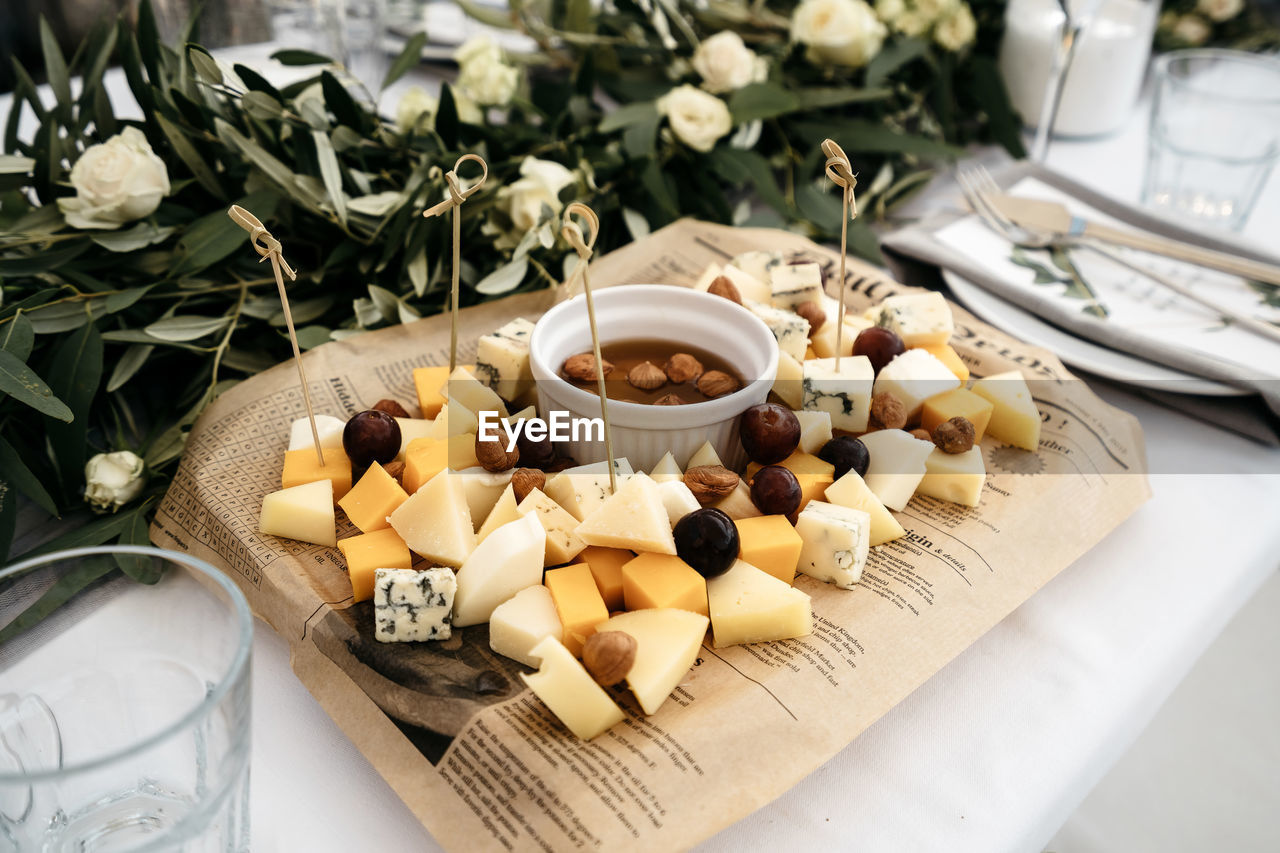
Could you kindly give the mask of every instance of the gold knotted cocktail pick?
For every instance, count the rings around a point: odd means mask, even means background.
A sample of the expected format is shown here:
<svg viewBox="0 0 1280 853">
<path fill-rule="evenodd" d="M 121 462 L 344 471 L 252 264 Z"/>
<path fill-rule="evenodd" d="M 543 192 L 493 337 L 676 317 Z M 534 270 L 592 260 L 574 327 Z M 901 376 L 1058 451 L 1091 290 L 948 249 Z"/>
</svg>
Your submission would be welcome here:
<svg viewBox="0 0 1280 853">
<path fill-rule="evenodd" d="M 857 216 L 856 201 L 854 195 L 856 184 L 856 176 L 852 172 L 850 162 L 841 147 L 833 139 L 825 139 L 821 145 L 822 150 L 827 156 L 825 170 L 827 177 L 843 190 L 839 279 L 839 307 L 835 357 L 835 370 L 839 372 L 841 359 L 845 311 L 847 236 L 848 223 Z"/>
<path fill-rule="evenodd" d="M 434 217 L 452 209 L 452 281 L 450 302 L 451 308 L 450 375 L 457 368 L 457 362 L 461 221 L 461 204 L 484 185 L 488 175 L 487 163 L 479 155 L 465 154 L 457 159 L 453 168 L 444 174 L 449 197 L 436 205 L 424 211 L 422 215 L 427 218 Z M 461 189 L 457 172 L 463 163 L 470 161 L 478 163 L 482 173 L 475 182 L 465 190 Z"/>
<path fill-rule="evenodd" d="M 260 257 L 260 262 L 270 259 L 276 281 L 288 332 L 302 388 L 302 392 L 319 464 L 324 468 L 325 462 L 316 424 L 307 381 L 284 281 L 286 275 L 290 281 L 296 280 L 296 273 L 283 258 L 281 243 L 268 232 L 256 216 L 239 205 L 232 205 L 228 211 L 229 217 L 248 232 L 251 244 Z"/>
<path fill-rule="evenodd" d="M 599 229 L 599 219 L 590 207 L 579 202 L 572 202 L 564 211 L 563 218 L 562 235 L 577 253 L 579 260 L 565 284 L 566 293 L 571 292 L 574 280 L 580 272 L 585 296 L 594 355 L 604 431 L 605 446 L 608 462 L 611 493 L 616 491 L 616 478 L 602 357 L 592 295 L 588 277 L 588 264 Z M 589 237 L 584 236 L 582 229 L 572 218 L 574 214 L 582 216 L 589 226 Z"/>
</svg>

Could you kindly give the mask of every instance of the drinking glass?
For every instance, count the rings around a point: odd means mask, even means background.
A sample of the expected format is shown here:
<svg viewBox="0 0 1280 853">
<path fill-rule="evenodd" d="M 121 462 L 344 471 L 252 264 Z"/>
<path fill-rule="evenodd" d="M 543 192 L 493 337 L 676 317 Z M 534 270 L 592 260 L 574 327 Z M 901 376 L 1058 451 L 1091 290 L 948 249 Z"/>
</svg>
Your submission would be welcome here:
<svg viewBox="0 0 1280 853">
<path fill-rule="evenodd" d="M 384 43 L 387 32 L 387 0 L 315 0 L 318 50 L 346 67 L 350 74 L 361 82 L 369 92 L 377 92 L 388 69 L 390 61 Z"/>
<path fill-rule="evenodd" d="M 251 615 L 243 595 L 224 574 L 185 554 L 146 547 L 117 546 L 63 551 L 25 561 L 0 571 L 0 851 L 248 851 Z M 57 595 L 61 583 L 91 581 L 83 591 L 27 629 L 15 632 L 14 620 L 34 602 Z M 119 566 L 135 578 L 156 580 L 153 584 L 138 583 L 113 570 Z"/>
<path fill-rule="evenodd" d="M 1154 65 L 1154 96 L 1150 124 L 1147 165 L 1142 195 L 1143 204 L 1196 222 L 1238 231 L 1243 227 L 1280 154 L 1280 59 L 1230 50 L 1202 49 L 1173 52 L 1160 57 Z"/>
</svg>

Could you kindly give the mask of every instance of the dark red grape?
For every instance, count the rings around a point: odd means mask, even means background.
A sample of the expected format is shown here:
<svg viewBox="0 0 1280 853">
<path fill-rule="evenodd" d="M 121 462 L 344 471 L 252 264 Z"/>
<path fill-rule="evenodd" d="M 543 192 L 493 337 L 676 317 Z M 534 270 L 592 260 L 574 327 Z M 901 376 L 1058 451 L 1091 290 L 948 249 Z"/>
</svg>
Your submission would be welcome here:
<svg viewBox="0 0 1280 853">
<path fill-rule="evenodd" d="M 743 412 L 739 427 L 739 436 L 744 449 L 751 460 L 763 465 L 779 462 L 788 457 L 798 446 L 801 429 L 794 412 L 784 406 L 772 403 L 762 403 L 750 407 Z"/>
<path fill-rule="evenodd" d="M 799 507 L 802 496 L 801 488 L 794 473 L 788 469 L 777 465 L 768 465 L 758 470 L 752 479 L 750 489 L 751 500 L 763 514 L 791 516 Z"/>
<path fill-rule="evenodd" d="M 740 540 L 736 526 L 731 518 L 723 511 L 715 508 L 703 508 L 688 513 L 678 521 L 673 531 L 678 556 L 706 579 L 720 575 L 731 567 L 740 553 Z"/>
<path fill-rule="evenodd" d="M 905 351 L 905 346 L 901 338 L 890 329 L 879 327 L 870 327 L 859 332 L 853 344 L 853 354 L 865 356 L 869 359 L 876 374 L 895 357 Z"/>
<path fill-rule="evenodd" d="M 860 477 L 865 476 L 869 463 L 869 452 L 864 443 L 858 439 L 848 436 L 838 436 L 828 441 L 817 454 L 819 458 L 835 466 L 834 476 L 837 480 L 849 471 L 854 469 Z"/>
<path fill-rule="evenodd" d="M 364 468 L 375 462 L 382 464 L 392 461 L 400 451 L 402 439 L 400 427 L 394 417 L 382 411 L 368 410 L 358 413 L 349 419 L 343 430 L 343 447 L 353 466 L 357 468 Z"/>
</svg>

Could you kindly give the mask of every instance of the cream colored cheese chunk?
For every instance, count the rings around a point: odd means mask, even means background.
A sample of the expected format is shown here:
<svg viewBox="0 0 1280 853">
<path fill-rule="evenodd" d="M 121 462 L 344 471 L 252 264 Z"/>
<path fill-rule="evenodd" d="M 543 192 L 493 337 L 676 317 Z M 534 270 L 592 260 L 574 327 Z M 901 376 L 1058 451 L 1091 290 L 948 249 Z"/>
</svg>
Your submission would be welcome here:
<svg viewBox="0 0 1280 853">
<path fill-rule="evenodd" d="M 969 506 L 978 506 L 985 479 L 985 469 L 979 445 L 963 453 L 949 455 L 936 447 L 926 461 L 926 473 L 916 489 L 916 493 Z"/>
<path fill-rule="evenodd" d="M 1007 443 L 1031 451 L 1038 450 L 1041 422 L 1041 418 L 1023 375 L 1016 370 L 977 380 L 971 390 L 993 404 L 994 408 L 985 434 Z"/>
<path fill-rule="evenodd" d="M 432 561 L 453 567 L 460 566 L 475 548 L 476 538 L 461 476 L 446 469 L 438 473 L 396 509 L 389 517 L 390 525 L 413 551 Z"/>
<path fill-rule="evenodd" d="M 827 502 L 864 511 L 870 516 L 869 545 L 874 546 L 905 536 L 905 530 L 879 499 L 867 486 L 861 476 L 855 471 L 851 470 L 826 489 L 824 496 Z"/>
<path fill-rule="evenodd" d="M 675 555 L 676 550 L 665 505 L 657 484 L 644 473 L 636 473 L 620 485 L 617 492 L 612 495 L 577 526 L 575 533 L 585 544 Z"/>
<path fill-rule="evenodd" d="M 637 641 L 636 658 L 625 680 L 645 714 L 654 714 L 684 678 L 697 659 L 709 622 L 706 616 L 684 610 L 664 608 L 639 610 L 616 615 L 596 628 L 597 632 L 620 631 L 629 634 Z"/>
<path fill-rule="evenodd" d="M 580 738 L 591 739 L 626 718 L 624 712 L 593 679 L 562 643 L 554 637 L 548 636 L 539 642 L 529 653 L 540 660 L 538 672 L 531 674 L 520 673 L 521 678 L 566 727 Z"/>
<path fill-rule="evenodd" d="M 336 526 L 333 502 L 333 482 L 327 478 L 267 494 L 263 499 L 259 522 L 259 532 L 331 547 L 336 545 Z"/>
<path fill-rule="evenodd" d="M 454 625 L 460 627 L 487 622 L 496 607 L 527 587 L 542 583 L 544 553 L 547 538 L 535 515 L 528 515 L 497 529 L 479 545 L 457 571 L 457 591 L 454 598 Z"/>
<path fill-rule="evenodd" d="M 559 641 L 563 639 L 563 630 L 550 593 L 545 586 L 538 584 L 523 589 L 495 608 L 490 617 L 489 626 L 490 647 L 495 652 L 534 668 L 538 668 L 539 660 L 532 653 L 533 648 L 545 638 L 552 637 Z"/>
<path fill-rule="evenodd" d="M 926 471 L 926 461 L 935 446 L 932 442 L 921 440 L 902 430 L 879 430 L 863 435 L 860 439 L 868 450 L 870 461 L 864 479 L 867 486 L 887 508 L 900 511 L 906 506 Z"/>
<path fill-rule="evenodd" d="M 574 532 L 579 522 L 558 504 L 539 489 L 534 488 L 516 508 L 523 515 L 535 515 L 546 534 L 545 566 L 554 566 L 569 562 L 586 547 L 586 543 Z"/>
<path fill-rule="evenodd" d="M 802 591 L 739 559 L 728 571 L 707 581 L 708 601 L 715 648 L 805 636 L 812 632 L 812 617 L 809 596 Z"/>
</svg>

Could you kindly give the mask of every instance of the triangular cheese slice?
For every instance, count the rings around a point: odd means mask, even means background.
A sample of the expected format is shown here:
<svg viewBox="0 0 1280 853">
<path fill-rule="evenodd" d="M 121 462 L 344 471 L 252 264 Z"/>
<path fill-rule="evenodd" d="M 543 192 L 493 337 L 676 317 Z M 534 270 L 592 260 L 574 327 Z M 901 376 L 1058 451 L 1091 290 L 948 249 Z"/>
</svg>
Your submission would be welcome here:
<svg viewBox="0 0 1280 853">
<path fill-rule="evenodd" d="M 870 489 L 856 471 L 851 470 L 833 484 L 826 488 L 824 499 L 830 503 L 864 511 L 870 515 L 869 546 L 873 547 L 906 535 L 902 526 Z"/>
<path fill-rule="evenodd" d="M 715 648 L 805 636 L 812 632 L 811 600 L 806 593 L 739 559 L 728 571 L 707 581 L 708 602 Z"/>
<path fill-rule="evenodd" d="M 709 441 L 703 444 L 690 458 L 686 467 L 690 468 L 709 465 L 714 466 L 720 466 L 722 463 L 717 453 Z"/>
<path fill-rule="evenodd" d="M 621 631 L 633 636 L 637 643 L 635 660 L 626 678 L 627 683 L 645 713 L 654 714 L 695 663 L 709 624 L 707 616 L 683 610 L 666 608 L 641 610 L 619 614 L 596 627 L 596 632 Z"/>
<path fill-rule="evenodd" d="M 650 476 L 654 481 L 660 483 L 679 480 L 683 479 L 683 474 L 673 455 L 669 450 L 651 471 Z"/>
<path fill-rule="evenodd" d="M 433 562 L 454 567 L 460 566 L 475 548 L 476 538 L 461 477 L 455 472 L 443 470 L 426 483 L 388 517 L 392 527 L 412 550 Z"/>
<path fill-rule="evenodd" d="M 549 567 L 567 563 L 580 553 L 587 545 L 573 532 L 579 521 L 539 489 L 534 488 L 518 506 L 518 511 L 523 515 L 535 515 L 546 533 L 546 546 L 544 564 Z"/>
<path fill-rule="evenodd" d="M 530 514 L 499 528 L 473 551 L 457 572 L 457 586 L 453 608 L 453 626 L 461 627 L 488 622 L 495 608 L 525 588 L 541 584 L 546 536 L 536 517 Z"/>
<path fill-rule="evenodd" d="M 486 517 L 477 534 L 477 544 L 482 542 L 499 527 L 521 518 L 521 513 L 518 511 L 512 484 L 508 484 L 496 503 Z"/>
<path fill-rule="evenodd" d="M 644 473 L 637 473 L 620 485 L 617 491 L 578 525 L 575 532 L 586 544 L 673 555 L 677 552 L 664 502 L 656 483 Z"/>
</svg>

